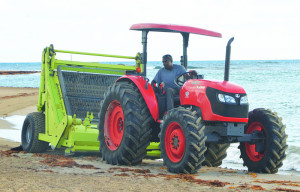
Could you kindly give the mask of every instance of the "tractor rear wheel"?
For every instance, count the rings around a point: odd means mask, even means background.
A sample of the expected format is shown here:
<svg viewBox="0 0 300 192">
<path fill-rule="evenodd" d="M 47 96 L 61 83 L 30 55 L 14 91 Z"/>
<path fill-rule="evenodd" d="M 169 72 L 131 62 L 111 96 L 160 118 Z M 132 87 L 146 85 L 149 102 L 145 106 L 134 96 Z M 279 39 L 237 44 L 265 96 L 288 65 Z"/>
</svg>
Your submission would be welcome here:
<svg viewBox="0 0 300 192">
<path fill-rule="evenodd" d="M 227 150 L 230 145 L 229 143 L 222 144 L 212 143 L 206 143 L 207 151 L 206 149 L 205 156 L 205 160 L 202 164 L 202 165 L 210 167 L 217 167 L 221 165 L 222 164 L 222 160 L 226 158 L 227 156 Z"/>
<path fill-rule="evenodd" d="M 165 116 L 161 125 L 161 131 L 159 135 L 160 139 L 160 148 L 164 163 L 167 167 L 168 171 L 175 173 L 185 173 L 189 174 L 198 172 L 196 171 L 201 168 L 201 165 L 205 158 L 204 155 L 206 148 L 205 144 L 206 136 L 204 136 L 204 132 L 205 126 L 201 124 L 201 117 L 197 118 L 196 115 L 196 111 L 193 112 L 189 110 L 181 107 L 170 110 Z"/>
<path fill-rule="evenodd" d="M 100 151 L 104 160 L 109 164 L 132 165 L 141 163 L 143 158 L 146 156 L 146 148 L 150 143 L 151 131 L 150 126 L 153 120 L 148 108 L 142 96 L 137 87 L 127 82 L 118 82 L 109 88 L 108 92 L 104 96 L 104 100 L 102 100 L 100 107 L 99 135 L 100 145 Z"/>
<path fill-rule="evenodd" d="M 22 128 L 21 137 L 21 143 L 23 150 L 32 153 L 40 153 L 46 151 L 49 146 L 49 143 L 42 141 L 38 139 L 39 133 L 45 133 L 45 116 L 43 113 L 39 112 L 35 112 L 33 113 L 29 113 L 26 117 L 23 124 Z"/>
<path fill-rule="evenodd" d="M 259 134 L 262 140 L 254 144 L 248 143 L 240 143 L 241 158 L 242 158 L 244 162 L 244 166 L 248 166 L 248 171 L 254 172 L 271 173 L 277 173 L 279 168 L 282 166 L 282 161 L 286 158 L 285 152 L 288 146 L 286 144 L 287 135 L 285 133 L 285 127 L 282 123 L 281 118 L 278 117 L 277 114 L 269 110 L 259 108 L 249 112 L 249 121 L 245 128 L 245 133 L 248 134 L 255 132 Z"/>
</svg>

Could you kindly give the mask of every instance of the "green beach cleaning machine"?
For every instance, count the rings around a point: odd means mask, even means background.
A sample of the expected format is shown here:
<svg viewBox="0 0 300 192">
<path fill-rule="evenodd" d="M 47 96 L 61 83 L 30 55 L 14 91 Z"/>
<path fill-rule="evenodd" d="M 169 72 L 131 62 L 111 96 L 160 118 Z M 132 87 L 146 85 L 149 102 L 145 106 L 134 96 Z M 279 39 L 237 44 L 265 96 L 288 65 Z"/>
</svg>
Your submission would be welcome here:
<svg viewBox="0 0 300 192">
<path fill-rule="evenodd" d="M 26 152 L 37 153 L 48 151 L 49 145 L 53 150 L 63 148 L 66 154 L 71 154 L 77 152 L 99 152 L 106 162 L 113 165 L 135 165 L 141 163 L 144 158 L 156 159 L 161 158 L 170 172 L 179 173 L 195 173 L 203 165 L 215 167 L 220 166 L 227 155 L 226 151 L 231 143 L 238 143 L 242 158 L 249 171 L 268 173 L 276 173 L 282 165 L 287 147 L 286 140 L 285 127 L 277 114 L 267 109 L 259 108 L 249 112 L 249 106 L 246 92 L 242 87 L 229 81 L 230 51 L 233 38 L 229 40 L 226 49 L 224 81 L 215 81 L 205 80 L 203 76 L 194 71 L 189 71 L 175 78 L 174 82 L 180 90 L 180 94 L 174 97 L 175 108 L 167 112 L 163 85 L 150 84 L 147 75 L 147 40 L 149 32 L 164 32 L 181 34 L 183 38 L 183 55 L 181 59 L 181 64 L 186 70 L 188 65 L 187 56 L 187 49 L 190 34 L 195 34 L 216 37 L 223 37 L 220 33 L 193 27 L 145 23 L 131 25 L 131 30 L 142 31 L 142 38 L 143 52 L 133 57 L 59 50 L 54 49 L 53 44 L 45 48 L 42 55 L 41 76 L 37 111 L 27 115 L 24 121 L 21 134 L 22 147 Z M 126 59 L 132 60 L 134 64 L 105 64 L 97 62 L 82 62 L 56 59 L 58 53 L 74 54 Z"/>
</svg>

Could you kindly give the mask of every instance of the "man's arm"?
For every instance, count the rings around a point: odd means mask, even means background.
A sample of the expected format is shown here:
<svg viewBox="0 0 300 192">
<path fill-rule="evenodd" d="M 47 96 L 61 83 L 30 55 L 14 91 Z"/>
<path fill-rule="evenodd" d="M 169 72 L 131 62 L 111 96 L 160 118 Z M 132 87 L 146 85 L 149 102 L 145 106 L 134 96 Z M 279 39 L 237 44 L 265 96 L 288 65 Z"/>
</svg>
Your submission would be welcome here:
<svg viewBox="0 0 300 192">
<path fill-rule="evenodd" d="M 151 83 L 151 85 L 153 81 L 154 82 L 160 84 L 161 83 L 161 79 L 160 76 L 161 70 L 159 70 L 156 74 L 154 78 Z"/>
</svg>

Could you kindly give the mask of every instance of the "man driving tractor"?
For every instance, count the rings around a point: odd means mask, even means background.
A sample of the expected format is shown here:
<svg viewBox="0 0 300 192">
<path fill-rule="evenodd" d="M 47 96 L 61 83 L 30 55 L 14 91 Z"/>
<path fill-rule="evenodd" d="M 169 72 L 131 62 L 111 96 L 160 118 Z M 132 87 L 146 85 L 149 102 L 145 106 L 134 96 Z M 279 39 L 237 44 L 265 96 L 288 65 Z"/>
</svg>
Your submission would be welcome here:
<svg viewBox="0 0 300 192">
<path fill-rule="evenodd" d="M 167 54 L 162 57 L 162 60 L 164 67 L 159 70 L 155 76 L 151 84 L 154 85 L 151 87 L 156 87 L 155 84 L 161 85 L 161 88 L 165 90 L 166 100 L 167 111 L 174 108 L 174 96 L 179 94 L 180 88 L 176 85 L 174 81 L 176 77 L 186 72 L 186 71 L 183 66 L 175 64 L 173 64 L 173 60 L 171 55 Z"/>
</svg>

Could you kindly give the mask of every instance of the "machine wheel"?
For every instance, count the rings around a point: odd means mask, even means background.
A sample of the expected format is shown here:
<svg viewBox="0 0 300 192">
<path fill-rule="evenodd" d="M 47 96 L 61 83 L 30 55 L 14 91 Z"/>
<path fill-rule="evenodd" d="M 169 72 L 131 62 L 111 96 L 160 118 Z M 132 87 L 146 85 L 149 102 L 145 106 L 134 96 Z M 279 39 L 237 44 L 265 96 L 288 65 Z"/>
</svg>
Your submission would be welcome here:
<svg viewBox="0 0 300 192">
<path fill-rule="evenodd" d="M 263 109 L 255 109 L 249 113 L 249 121 L 245 128 L 245 133 L 249 134 L 250 133 L 257 132 L 261 136 L 262 140 L 254 144 L 247 143 L 240 143 L 241 158 L 242 158 L 244 162 L 244 166 L 248 166 L 248 171 L 254 172 L 271 173 L 277 173 L 279 168 L 282 166 L 282 161 L 286 158 L 285 152 L 288 146 L 286 144 L 287 135 L 285 133 L 285 127 L 282 123 L 281 118 L 278 117 L 277 114 L 269 110 Z"/>
<path fill-rule="evenodd" d="M 29 113 L 26 117 L 23 124 L 22 128 L 21 137 L 21 144 L 24 150 L 31 153 L 40 153 L 46 151 L 49 146 L 49 143 L 42 141 L 38 139 L 39 133 L 45 133 L 45 116 L 43 113 L 39 112 L 35 112 L 33 113 Z"/>
<path fill-rule="evenodd" d="M 229 143 L 222 144 L 212 143 L 206 143 L 207 151 L 206 149 L 205 156 L 205 160 L 202 164 L 202 165 L 210 167 L 217 167 L 221 165 L 222 164 L 222 160 L 226 158 L 227 156 L 227 150 L 230 145 Z"/>
<path fill-rule="evenodd" d="M 201 124 L 201 117 L 197 118 L 196 115 L 196 111 L 193 112 L 184 108 L 180 107 L 170 110 L 165 116 L 161 125 L 161 131 L 159 135 L 160 139 L 160 145 L 161 153 L 164 163 L 167 167 L 168 171 L 175 173 L 185 173 L 189 174 L 198 172 L 196 171 L 201 168 L 201 165 L 205 158 L 204 155 L 206 148 L 205 144 L 206 136 L 204 136 L 204 132 L 205 126 Z"/>
<path fill-rule="evenodd" d="M 143 158 L 146 156 L 146 148 L 150 143 L 151 131 L 150 126 L 153 120 L 153 119 L 145 102 L 137 87 L 127 82 L 118 82 L 109 88 L 108 92 L 104 96 L 104 100 L 102 100 L 100 107 L 99 135 L 100 145 L 100 151 L 104 160 L 109 164 L 132 165 L 141 163 Z"/>
</svg>

